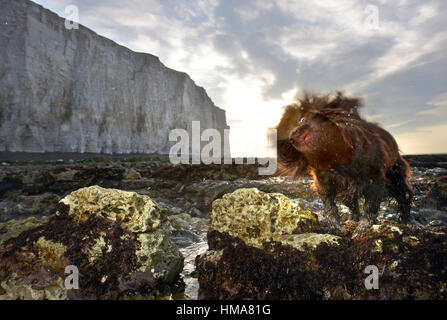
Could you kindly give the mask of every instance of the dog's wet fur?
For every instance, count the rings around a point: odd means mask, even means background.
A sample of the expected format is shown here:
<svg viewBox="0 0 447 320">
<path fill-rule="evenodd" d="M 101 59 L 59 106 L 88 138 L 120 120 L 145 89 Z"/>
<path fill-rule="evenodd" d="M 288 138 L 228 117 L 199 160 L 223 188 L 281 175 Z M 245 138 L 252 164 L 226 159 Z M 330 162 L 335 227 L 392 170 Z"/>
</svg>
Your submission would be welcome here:
<svg viewBox="0 0 447 320">
<path fill-rule="evenodd" d="M 335 95 L 320 95 L 307 93 L 295 103 L 285 107 L 281 120 L 277 127 L 278 165 L 278 173 L 296 178 L 308 176 L 314 178 L 314 186 L 323 202 L 324 224 L 333 232 L 339 231 L 340 217 L 336 204 L 338 199 L 351 210 L 351 220 L 360 221 L 352 237 L 358 237 L 375 222 L 381 201 L 387 195 L 396 199 L 402 222 L 407 223 L 410 218 L 410 210 L 413 194 L 409 179 L 411 175 L 409 164 L 400 154 L 398 146 L 391 134 L 376 124 L 363 120 L 358 111 L 362 104 L 361 98 L 349 97 L 338 91 Z M 359 200 L 362 196 L 365 200 L 363 212 L 359 210 Z"/>
</svg>

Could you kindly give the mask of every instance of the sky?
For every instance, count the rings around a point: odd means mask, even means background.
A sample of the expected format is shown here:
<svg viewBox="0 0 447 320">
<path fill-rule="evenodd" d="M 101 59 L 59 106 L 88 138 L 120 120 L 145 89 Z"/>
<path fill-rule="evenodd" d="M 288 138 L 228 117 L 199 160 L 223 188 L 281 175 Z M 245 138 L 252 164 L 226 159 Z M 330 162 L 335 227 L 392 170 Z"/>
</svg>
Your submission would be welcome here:
<svg viewBox="0 0 447 320">
<path fill-rule="evenodd" d="M 226 111 L 227 121 L 231 128 L 230 144 L 232 156 L 259 156 L 264 152 L 267 128 L 272 127 L 279 121 L 283 106 L 294 101 L 295 96 L 307 91 L 326 93 L 338 90 L 364 98 L 365 104 L 362 113 L 366 119 L 378 123 L 393 134 L 404 154 L 447 153 L 447 2 L 443 0 L 369 0 L 315 0 L 311 1 L 289 0 L 268 1 L 260 0 L 40 0 L 36 2 L 66 18 L 66 5 L 75 5 L 79 10 L 79 23 L 110 39 L 135 51 L 155 54 L 167 67 L 188 73 L 197 85 L 204 87 L 213 102 Z"/>
</svg>

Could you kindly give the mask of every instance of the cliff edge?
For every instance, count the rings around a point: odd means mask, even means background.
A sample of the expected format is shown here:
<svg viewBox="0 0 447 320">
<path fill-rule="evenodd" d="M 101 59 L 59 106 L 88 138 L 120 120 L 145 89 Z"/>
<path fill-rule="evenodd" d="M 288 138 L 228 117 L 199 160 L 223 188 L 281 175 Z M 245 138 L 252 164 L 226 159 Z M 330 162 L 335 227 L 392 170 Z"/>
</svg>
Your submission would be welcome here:
<svg viewBox="0 0 447 320">
<path fill-rule="evenodd" d="M 169 130 L 176 128 L 191 129 L 191 121 L 200 121 L 201 129 L 214 128 L 222 132 L 227 127 L 225 111 L 215 106 L 203 88 L 196 85 L 186 73 L 178 72 L 164 66 L 155 55 L 134 52 L 80 25 L 78 29 L 65 29 L 65 20 L 54 13 L 30 1 L 24 0 L 0 0 L 0 151 L 23 152 L 157 153 L 168 153 L 172 143 L 168 142 Z"/>
</svg>

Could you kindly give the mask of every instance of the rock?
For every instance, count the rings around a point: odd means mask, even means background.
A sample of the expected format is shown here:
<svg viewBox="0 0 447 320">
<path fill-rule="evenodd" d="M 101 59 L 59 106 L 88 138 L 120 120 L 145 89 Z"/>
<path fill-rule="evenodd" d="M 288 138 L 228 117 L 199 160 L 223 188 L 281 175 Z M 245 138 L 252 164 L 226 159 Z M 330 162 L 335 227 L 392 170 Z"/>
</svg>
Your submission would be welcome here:
<svg viewBox="0 0 447 320">
<path fill-rule="evenodd" d="M 13 218 L 17 219 L 21 217 L 27 217 L 33 215 L 39 216 L 48 215 L 54 212 L 57 204 L 61 197 L 51 193 L 43 193 L 43 194 L 27 196 L 23 195 L 16 196 L 10 199 L 5 200 L 0 202 L 0 221 L 4 221 Z"/>
<path fill-rule="evenodd" d="M 262 192 L 255 188 L 239 189 L 232 193 L 224 195 L 222 199 L 218 199 L 213 202 L 213 211 L 211 221 L 211 229 L 216 230 L 222 233 L 227 233 L 231 236 L 240 238 L 249 245 L 262 248 L 264 242 L 275 241 L 280 241 L 283 237 L 301 233 L 319 231 L 320 229 L 317 216 L 308 210 L 302 208 L 298 202 L 293 201 L 281 194 L 269 194 Z"/>
<path fill-rule="evenodd" d="M 4 196 L 8 191 L 20 188 L 23 186 L 23 182 L 19 179 L 15 177 L 3 177 L 2 181 L 0 183 L 0 196 Z"/>
<path fill-rule="evenodd" d="M 207 228 L 209 223 L 209 219 L 198 218 L 196 217 L 192 217 L 186 213 L 181 214 L 169 216 L 169 220 L 171 224 L 172 230 L 172 239 L 175 244 L 180 248 L 184 248 L 200 241 L 204 241 Z"/>
<path fill-rule="evenodd" d="M 421 203 L 424 207 L 429 207 L 434 208 L 438 210 L 447 211 L 447 176 L 442 176 L 437 178 L 429 184 L 429 188 L 424 196 L 420 199 Z"/>
<path fill-rule="evenodd" d="M 209 250 L 196 258 L 199 286 L 199 298 L 204 299 L 447 299 L 447 230 L 443 227 L 421 228 L 410 225 L 401 225 L 389 222 L 371 227 L 360 240 L 352 240 L 351 235 L 357 224 L 353 222 L 347 222 L 345 235 L 341 237 L 329 234 L 319 233 L 318 219 L 314 220 L 315 215 L 300 207 L 299 201 L 292 201 L 283 196 L 262 193 L 255 189 L 241 189 L 214 202 L 208 239 Z M 365 279 L 370 275 L 364 273 L 365 268 L 373 264 L 380 270 L 378 290 L 366 290 Z"/>
<path fill-rule="evenodd" d="M 74 191 L 60 201 L 57 214 L 43 224 L 20 233 L 17 237 L 3 241 L 0 247 L 0 299 L 115 299 L 125 296 L 129 291 L 144 293 L 151 297 L 156 290 L 157 285 L 169 284 L 174 282 L 183 268 L 183 257 L 170 238 L 170 226 L 166 212 L 148 197 L 129 192 L 92 186 Z M 65 267 L 75 265 L 79 271 L 79 289 L 66 289 L 63 284 L 65 279 Z"/>
<path fill-rule="evenodd" d="M 0 22 L 0 105 L 0 151 L 25 152 L 155 153 L 168 153 L 173 143 L 169 141 L 169 131 L 178 127 L 191 131 L 191 121 L 200 121 L 201 129 L 213 128 L 222 132 L 227 127 L 225 111 L 215 106 L 203 88 L 196 85 L 188 75 L 168 68 L 161 63 L 158 57 L 149 54 L 137 53 L 97 34 L 82 25 L 72 30 L 65 28 L 65 20 L 39 5 L 27 0 L 0 0 Z"/>
<path fill-rule="evenodd" d="M 40 223 L 42 215 L 54 213 L 58 200 L 75 190 L 92 185 L 97 185 L 131 191 L 148 196 L 167 211 L 171 222 L 171 241 L 179 248 L 185 259 L 185 267 L 181 274 L 183 281 L 184 293 L 191 298 L 197 297 L 198 280 L 194 277 L 198 274 L 194 269 L 194 261 L 197 255 L 208 249 L 206 234 L 210 224 L 210 217 L 214 200 L 222 198 L 226 194 L 242 188 L 256 188 L 265 193 L 280 193 L 285 195 L 304 212 L 308 210 L 319 215 L 323 204 L 310 188 L 312 181 L 307 179 L 293 180 L 283 177 L 258 177 L 256 166 L 242 165 L 172 165 L 166 157 L 156 156 L 128 159 L 121 157 L 114 159 L 104 157 L 78 161 L 61 163 L 55 162 L 14 162 L 0 170 L 0 181 L 5 182 L 5 191 L 0 203 L 0 222 L 12 218 L 16 219 L 0 225 L 0 241 L 16 236 L 29 227 L 36 227 L 35 223 Z M 418 222 L 437 227 L 425 229 L 433 231 L 447 223 L 445 210 L 438 210 L 443 208 L 441 200 L 442 190 L 443 177 L 447 174 L 447 170 L 412 168 L 416 200 L 412 208 L 412 214 Z M 284 246 L 288 244 L 296 250 L 307 251 L 307 246 L 322 251 L 322 246 L 343 245 L 348 235 L 341 237 L 324 234 L 316 228 L 311 228 L 299 233 L 290 235 L 287 229 L 281 237 L 276 235 L 274 240 Z M 384 201 L 381 205 L 379 216 L 380 220 L 398 221 L 398 215 L 395 204 L 391 201 Z M 374 236 L 377 241 L 370 243 L 371 252 L 379 253 L 393 247 L 387 239 Z M 418 237 L 410 230 L 403 236 L 408 243 L 422 243 L 411 237 Z M 49 194 L 55 194 L 54 200 L 38 203 L 37 198 L 46 198 Z M 349 210 L 346 206 L 339 205 L 339 211 L 346 216 Z M 212 234 L 209 240 L 217 245 L 221 239 Z M 348 231 L 355 228 L 355 223 L 346 223 Z M 245 207 L 243 196 L 239 196 L 238 203 Z M 33 214 L 36 218 L 26 222 L 29 214 Z M 32 206 L 24 205 L 31 203 L 33 199 L 37 201 Z M 223 252 L 211 250 L 207 254 Z M 390 270 L 387 264 L 384 275 Z M 256 239 L 255 244 L 265 240 Z M 41 209 L 29 211 L 32 207 Z M 265 252 L 264 246 L 258 248 Z M 162 289 L 158 298 L 163 296 Z M 128 295 L 134 299 L 137 295 Z M 145 297 L 144 293 L 137 296 Z M 42 193 L 36 195 L 36 190 Z"/>
<path fill-rule="evenodd" d="M 436 224 L 440 225 L 447 226 L 447 211 L 443 211 L 437 210 L 433 208 L 422 208 L 418 210 L 418 211 L 415 218 L 417 222 L 421 223 L 422 224 L 432 224 L 430 225 Z"/>
<path fill-rule="evenodd" d="M 420 168 L 415 168 L 413 174 L 414 178 L 413 185 L 415 192 L 415 200 L 413 205 L 414 209 L 412 211 L 415 221 L 420 224 L 427 225 L 440 225 L 447 226 L 447 169 L 437 168 L 424 170 L 420 170 Z"/>
<path fill-rule="evenodd" d="M 137 180 L 142 178 L 139 172 L 131 168 L 127 168 L 124 173 L 124 174 L 123 178 L 127 180 Z"/>
</svg>

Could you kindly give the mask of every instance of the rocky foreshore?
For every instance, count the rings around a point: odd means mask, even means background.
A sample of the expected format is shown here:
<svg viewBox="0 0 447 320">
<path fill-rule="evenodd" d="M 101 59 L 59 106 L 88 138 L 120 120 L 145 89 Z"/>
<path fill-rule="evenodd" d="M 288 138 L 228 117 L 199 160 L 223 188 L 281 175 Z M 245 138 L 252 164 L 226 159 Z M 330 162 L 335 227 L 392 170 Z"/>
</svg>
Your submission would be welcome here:
<svg viewBox="0 0 447 320">
<path fill-rule="evenodd" d="M 94 286 L 93 275 L 81 296 L 92 298 L 197 298 L 200 281 L 200 298 L 284 298 L 288 299 L 309 298 L 323 299 L 404 298 L 446 298 L 442 284 L 445 279 L 445 233 L 447 222 L 447 178 L 446 157 L 410 160 L 413 172 L 412 182 L 416 196 L 412 211 L 412 224 L 400 225 L 395 205 L 392 201 L 384 200 L 379 212 L 379 224 L 373 228 L 363 242 L 351 242 L 349 235 L 354 225 L 348 222 L 348 209 L 340 204 L 339 209 L 343 216 L 345 236 L 340 238 L 326 234 L 317 221 L 323 204 L 311 188 L 312 181 L 308 179 L 293 181 L 287 178 L 259 176 L 257 165 L 171 165 L 166 157 L 153 156 L 144 158 L 122 159 L 96 158 L 82 161 L 20 162 L 6 161 L 0 164 L 0 247 L 3 253 L 8 251 L 10 259 L 18 259 L 19 252 L 33 252 L 33 268 L 21 270 L 27 274 L 35 274 L 37 266 L 41 266 L 38 250 L 40 244 L 61 244 L 62 252 L 75 252 L 70 246 L 68 238 L 76 236 L 74 230 L 89 233 L 88 225 L 77 225 L 70 215 L 61 209 L 60 201 L 74 196 L 86 188 L 96 186 L 116 191 L 107 194 L 124 196 L 128 191 L 154 205 L 167 217 L 163 228 L 166 235 L 183 256 L 184 268 L 178 271 L 181 275 L 171 283 L 160 281 L 136 289 L 122 290 L 108 282 L 103 293 L 91 293 Z M 295 215 L 277 220 L 272 235 L 262 232 L 256 237 L 258 225 L 250 225 L 250 234 L 241 235 L 241 231 L 251 219 L 243 219 L 236 233 L 223 231 L 224 221 L 216 222 L 216 207 L 228 217 L 252 204 L 240 200 L 238 211 L 230 205 L 219 206 L 235 193 L 257 189 L 256 194 L 265 194 L 266 208 L 253 212 L 248 217 L 255 217 L 268 207 L 270 213 L 297 207 L 301 215 L 299 220 Z M 379 281 L 383 289 L 364 291 L 364 266 L 376 264 L 383 274 Z M 114 241 L 110 231 L 118 225 L 106 217 L 104 221 L 111 224 L 98 229 L 76 248 L 77 255 L 84 256 L 90 245 L 104 231 L 110 238 L 106 241 Z M 0 270 L 0 278 L 17 281 L 30 278 L 12 275 L 8 270 L 18 261 L 0 259 L 4 262 Z M 61 223 L 66 223 L 70 231 L 65 238 L 51 231 Z M 333 289 L 341 284 L 330 277 L 344 279 L 346 288 L 340 291 Z M 314 248 L 303 252 L 295 246 L 307 247 L 310 242 L 319 244 Z M 241 291 L 224 285 L 225 281 L 247 288 Z M 141 267 L 131 264 L 126 266 L 128 273 L 137 272 Z M 60 295 L 51 295 L 52 298 L 70 298 L 58 286 Z M 55 280 L 60 286 L 61 269 L 52 266 L 58 275 Z M 288 290 L 272 289 L 276 280 L 278 286 L 287 285 Z M 420 291 L 416 283 L 426 283 L 428 289 Z M 292 262 L 304 268 L 298 273 L 292 266 Z M 274 282 L 257 282 L 262 275 Z M 179 293 L 182 280 L 186 286 L 184 295 Z M 407 291 L 397 292 L 399 280 Z M 242 270 L 249 275 L 238 283 Z M 221 253 L 222 257 L 209 260 L 210 255 Z M 33 297 L 50 297 L 39 291 Z M 397 276 L 391 266 L 400 266 Z M 293 228 L 288 222 L 302 221 Z M 123 274 L 115 273 L 113 279 L 119 279 Z M 263 264 L 272 266 L 272 274 Z M 264 289 L 271 291 L 267 294 L 258 293 Z M 378 249 L 380 241 L 383 245 L 382 252 Z M 275 260 L 284 255 L 291 258 Z M 3 284 L 0 295 L 5 295 Z M 297 291 L 298 285 L 306 290 Z M 10 293 L 9 298 L 18 297 Z M 286 277 L 291 271 L 294 276 Z M 292 288 L 293 280 L 298 283 Z"/>
<path fill-rule="evenodd" d="M 207 252 L 197 257 L 196 261 L 199 277 L 199 298 L 204 299 L 398 299 L 447 299 L 447 230 L 442 227 L 427 229 L 387 222 L 374 226 L 359 240 L 352 240 L 351 235 L 357 223 L 346 221 L 342 237 L 325 233 L 318 223 L 318 216 L 301 206 L 300 202 L 291 200 L 280 194 L 267 194 L 255 189 L 240 189 L 214 202 L 208 241 L 209 247 Z M 369 290 L 364 283 L 369 275 L 368 267 L 377 269 L 377 288 Z"/>
<path fill-rule="evenodd" d="M 214 104 L 203 87 L 198 86 L 188 74 L 168 68 L 155 55 L 132 51 L 80 24 L 74 29 L 66 27 L 66 19 L 32 1 L 26 0 L 0 0 L 0 151 L 20 152 L 133 153 L 168 153 L 173 144 L 169 139 L 169 131 L 177 127 L 192 132 L 192 121 L 200 121 L 201 129 L 214 128 L 223 135 L 227 125 L 225 111 Z"/>
<path fill-rule="evenodd" d="M 174 283 L 183 268 L 183 257 L 170 238 L 170 225 L 166 212 L 148 197 L 129 192 L 92 186 L 80 189 L 70 194 L 59 202 L 56 213 L 47 221 L 25 230 L 16 237 L 5 239 L 0 248 L 0 299 L 115 299 L 141 293 L 152 298 L 158 295 L 157 286 Z M 66 285 L 67 267 L 74 268 L 79 276 L 73 283 L 73 288 Z"/>
</svg>

